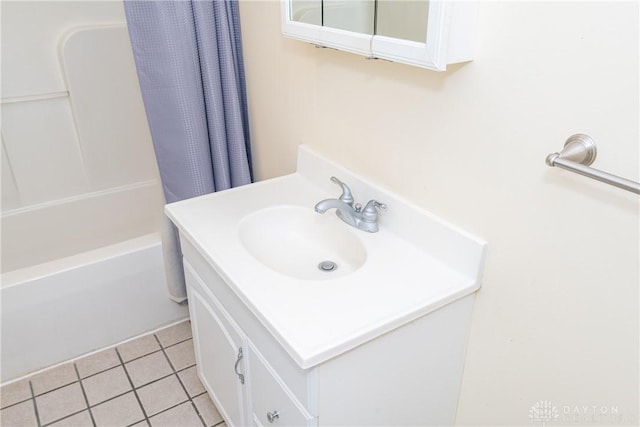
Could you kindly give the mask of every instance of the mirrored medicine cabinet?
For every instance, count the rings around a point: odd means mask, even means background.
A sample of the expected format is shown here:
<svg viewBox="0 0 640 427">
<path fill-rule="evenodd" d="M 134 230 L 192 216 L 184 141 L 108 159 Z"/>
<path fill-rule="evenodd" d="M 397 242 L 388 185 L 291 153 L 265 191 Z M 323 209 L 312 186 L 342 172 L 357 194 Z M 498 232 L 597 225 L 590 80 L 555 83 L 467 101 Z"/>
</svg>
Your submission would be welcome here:
<svg viewBox="0 0 640 427">
<path fill-rule="evenodd" d="M 323 46 L 351 52 L 373 58 L 379 58 L 413 65 L 437 71 L 445 71 L 448 64 L 472 60 L 472 39 L 475 16 L 475 3 L 471 1 L 447 0 L 282 0 L 282 31 L 285 36 Z"/>
</svg>

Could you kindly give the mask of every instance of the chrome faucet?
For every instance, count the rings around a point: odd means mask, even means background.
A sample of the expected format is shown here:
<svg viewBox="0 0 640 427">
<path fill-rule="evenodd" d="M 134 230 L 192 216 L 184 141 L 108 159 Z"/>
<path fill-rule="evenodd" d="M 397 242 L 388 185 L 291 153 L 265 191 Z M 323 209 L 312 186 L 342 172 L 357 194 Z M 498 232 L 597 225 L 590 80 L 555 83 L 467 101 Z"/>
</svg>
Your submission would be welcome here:
<svg viewBox="0 0 640 427">
<path fill-rule="evenodd" d="M 341 220 L 358 229 L 369 232 L 376 232 L 379 230 L 378 223 L 378 210 L 385 211 L 387 206 L 374 200 L 370 200 L 363 209 L 362 205 L 358 203 L 354 205 L 354 199 L 351 190 L 346 184 L 335 177 L 331 177 L 331 180 L 342 187 L 342 195 L 337 199 L 326 199 L 321 201 L 315 205 L 316 212 L 323 214 L 330 209 L 336 209 L 336 214 Z"/>
</svg>

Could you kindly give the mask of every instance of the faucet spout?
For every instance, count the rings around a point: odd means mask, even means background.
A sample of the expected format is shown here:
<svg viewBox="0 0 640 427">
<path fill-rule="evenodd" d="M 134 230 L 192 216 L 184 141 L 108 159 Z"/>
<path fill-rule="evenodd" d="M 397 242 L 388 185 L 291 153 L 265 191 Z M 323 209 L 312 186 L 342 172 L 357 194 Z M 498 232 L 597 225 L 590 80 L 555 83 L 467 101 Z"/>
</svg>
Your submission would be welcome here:
<svg viewBox="0 0 640 427">
<path fill-rule="evenodd" d="M 353 207 L 347 203 L 341 200 L 337 199 L 325 199 L 316 204 L 315 207 L 316 212 L 323 214 L 331 209 L 336 209 L 336 215 L 342 220 L 348 224 L 354 226 L 356 226 L 358 222 L 357 213 Z"/>
<path fill-rule="evenodd" d="M 323 214 L 330 209 L 334 208 L 339 211 L 347 212 L 354 209 L 351 206 L 344 202 L 340 200 L 336 199 L 326 199 L 319 202 L 315 205 L 315 211 L 321 214 Z"/>
<path fill-rule="evenodd" d="M 353 198 L 350 191 L 347 186 L 336 178 L 332 178 L 333 181 L 342 185 L 343 189 L 343 195 L 337 199 L 326 199 L 319 202 L 315 205 L 315 211 L 321 214 L 325 213 L 331 209 L 336 209 L 336 215 L 344 222 L 360 230 L 373 233 L 378 231 L 378 214 L 377 209 L 385 210 L 387 206 L 372 199 L 362 211 L 362 204 L 357 204 L 353 205 Z M 345 197 L 346 192 L 349 197 Z"/>
</svg>

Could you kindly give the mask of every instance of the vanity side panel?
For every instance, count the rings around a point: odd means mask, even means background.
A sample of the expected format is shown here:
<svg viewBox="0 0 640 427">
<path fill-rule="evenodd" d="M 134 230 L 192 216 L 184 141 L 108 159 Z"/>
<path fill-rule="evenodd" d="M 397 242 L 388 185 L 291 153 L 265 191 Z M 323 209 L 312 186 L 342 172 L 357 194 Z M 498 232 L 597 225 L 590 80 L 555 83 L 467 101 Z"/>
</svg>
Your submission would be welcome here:
<svg viewBox="0 0 640 427">
<path fill-rule="evenodd" d="M 322 364 L 317 367 L 319 424 L 324 426 L 333 425 L 428 425 L 441 426 L 454 424 L 461 383 L 469 332 L 474 295 L 472 294 L 463 298 Z"/>
<path fill-rule="evenodd" d="M 312 369 L 303 370 L 294 361 L 230 288 L 215 270 L 189 241 L 186 237 L 181 234 L 180 241 L 184 258 L 203 281 L 206 286 L 206 290 L 217 298 L 239 326 L 270 363 L 273 368 L 287 385 L 292 393 L 313 416 L 317 416 L 315 397 L 309 390 L 315 388 L 309 383 L 314 377 L 311 373 Z"/>
</svg>

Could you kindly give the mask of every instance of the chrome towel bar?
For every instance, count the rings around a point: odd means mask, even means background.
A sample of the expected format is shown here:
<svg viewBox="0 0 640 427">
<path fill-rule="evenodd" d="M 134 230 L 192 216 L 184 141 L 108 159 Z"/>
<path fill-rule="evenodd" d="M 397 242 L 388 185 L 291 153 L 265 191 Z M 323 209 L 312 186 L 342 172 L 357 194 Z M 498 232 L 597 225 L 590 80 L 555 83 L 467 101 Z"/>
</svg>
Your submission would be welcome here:
<svg viewBox="0 0 640 427">
<path fill-rule="evenodd" d="M 574 134 L 565 143 L 563 150 L 558 153 L 553 153 L 547 156 L 546 161 L 547 165 L 554 167 L 559 167 L 623 189 L 640 195 L 640 183 L 623 178 L 589 167 L 595 160 L 597 155 L 597 151 L 595 143 L 593 139 L 587 135 L 583 134 Z"/>
</svg>

